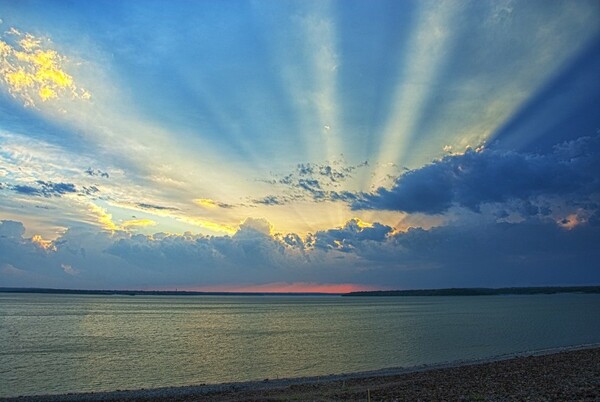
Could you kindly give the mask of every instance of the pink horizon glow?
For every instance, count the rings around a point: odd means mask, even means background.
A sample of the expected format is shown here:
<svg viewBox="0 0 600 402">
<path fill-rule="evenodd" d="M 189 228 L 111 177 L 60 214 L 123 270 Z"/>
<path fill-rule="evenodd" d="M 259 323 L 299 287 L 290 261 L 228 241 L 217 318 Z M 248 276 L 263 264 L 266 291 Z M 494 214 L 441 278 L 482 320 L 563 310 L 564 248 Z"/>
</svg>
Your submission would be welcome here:
<svg viewBox="0 0 600 402">
<path fill-rule="evenodd" d="M 257 284 L 241 284 L 219 285 L 192 287 L 178 290 L 213 292 L 221 292 L 276 293 L 347 293 L 355 291 L 377 290 L 373 287 L 364 285 L 347 283 L 337 284 L 326 284 L 302 282 L 287 283 L 285 282 L 275 282 L 277 283 Z"/>
</svg>

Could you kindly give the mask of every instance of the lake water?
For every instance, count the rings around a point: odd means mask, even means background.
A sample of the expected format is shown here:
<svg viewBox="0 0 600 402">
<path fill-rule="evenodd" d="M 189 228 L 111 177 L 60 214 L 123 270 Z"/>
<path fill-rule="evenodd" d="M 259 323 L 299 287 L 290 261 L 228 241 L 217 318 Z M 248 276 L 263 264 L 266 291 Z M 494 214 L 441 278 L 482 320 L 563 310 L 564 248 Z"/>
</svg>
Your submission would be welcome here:
<svg viewBox="0 0 600 402">
<path fill-rule="evenodd" d="M 193 296 L 179 297 L 157 296 L 91 296 L 0 293 L 0 397 L 24 395 L 141 388 L 318 375 L 435 363 L 464 359 L 483 358 L 512 353 L 600 342 L 600 295 L 567 294 L 555 295 L 456 297 L 385 297 L 293 296 Z"/>
</svg>

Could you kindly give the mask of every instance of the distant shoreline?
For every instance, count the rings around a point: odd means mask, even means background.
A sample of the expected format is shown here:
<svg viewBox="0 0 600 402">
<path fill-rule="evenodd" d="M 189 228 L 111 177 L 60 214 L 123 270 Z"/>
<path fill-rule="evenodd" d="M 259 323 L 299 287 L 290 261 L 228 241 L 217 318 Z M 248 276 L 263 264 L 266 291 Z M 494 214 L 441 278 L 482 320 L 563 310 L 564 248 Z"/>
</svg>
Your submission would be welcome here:
<svg viewBox="0 0 600 402">
<path fill-rule="evenodd" d="M 237 296 L 338 296 L 343 295 L 340 293 L 297 292 L 228 292 L 220 291 L 216 292 L 200 291 L 187 291 L 151 290 L 97 290 L 75 289 L 34 288 L 16 288 L 0 287 L 0 293 L 26 293 L 49 294 L 63 294 L 86 295 L 105 295 L 144 296 Z"/>
<path fill-rule="evenodd" d="M 343 296 L 443 296 L 478 296 L 501 295 L 530 295 L 547 294 L 570 293 L 575 293 L 596 294 L 600 293 L 600 286 L 569 286 L 561 287 L 556 286 L 552 287 L 519 287 L 497 288 L 455 288 L 433 289 L 401 290 L 381 291 L 359 291 L 343 294 Z"/>
<path fill-rule="evenodd" d="M 229 383 L 196 385 L 147 389 L 27 396 L 0 398 L 0 401 L 37 402 L 76 401 L 138 401 L 155 402 L 172 400 L 183 401 L 194 401 L 200 399 L 210 401 L 253 400 L 365 400 L 368 391 L 373 398 L 411 400 L 454 399 L 485 400 L 498 395 L 521 400 L 527 399 L 594 400 L 600 395 L 600 389 L 592 383 L 600 373 L 600 344 L 590 344 L 508 354 L 475 360 L 463 360 L 429 365 L 391 368 L 371 371 L 296 378 L 274 379 Z"/>
<path fill-rule="evenodd" d="M 397 290 L 358 291 L 346 293 L 293 292 L 232 292 L 220 291 L 216 292 L 198 291 L 156 290 L 110 290 L 76 289 L 32 288 L 0 287 L 0 293 L 21 293 L 54 294 L 97 295 L 152 296 L 329 296 L 362 297 L 419 296 L 480 296 L 503 295 L 529 295 L 550 294 L 569 293 L 600 294 L 600 286 L 547 286 L 545 287 L 518 287 L 496 288 L 453 288 L 431 289 Z"/>
</svg>

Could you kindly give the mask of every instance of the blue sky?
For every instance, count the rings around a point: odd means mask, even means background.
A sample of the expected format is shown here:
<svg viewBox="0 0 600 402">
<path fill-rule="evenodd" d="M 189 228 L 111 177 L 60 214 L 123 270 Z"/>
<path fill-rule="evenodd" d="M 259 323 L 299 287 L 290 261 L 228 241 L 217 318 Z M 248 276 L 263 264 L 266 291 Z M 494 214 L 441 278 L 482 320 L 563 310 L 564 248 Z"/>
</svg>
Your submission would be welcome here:
<svg viewBox="0 0 600 402">
<path fill-rule="evenodd" d="M 0 11 L 0 285 L 17 286 L 105 288 L 272 289 L 329 289 L 570 284 L 599 284 L 600 196 L 600 3 L 596 1 L 160 1 L 137 2 L 1 1 Z"/>
</svg>

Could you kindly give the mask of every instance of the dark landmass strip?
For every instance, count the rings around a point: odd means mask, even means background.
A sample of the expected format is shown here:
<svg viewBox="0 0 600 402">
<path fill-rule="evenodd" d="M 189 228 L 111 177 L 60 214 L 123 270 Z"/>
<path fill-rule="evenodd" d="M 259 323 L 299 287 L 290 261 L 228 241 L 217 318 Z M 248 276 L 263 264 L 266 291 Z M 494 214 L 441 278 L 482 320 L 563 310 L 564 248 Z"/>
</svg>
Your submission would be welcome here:
<svg viewBox="0 0 600 402">
<path fill-rule="evenodd" d="M 321 293 L 312 293 L 308 292 L 302 293 L 270 292 L 213 292 L 189 291 L 135 290 L 97 290 L 75 289 L 61 289 L 39 288 L 20 288 L 0 287 L 0 292 L 9 293 L 28 293 L 51 294 L 64 294 L 87 295 L 121 295 L 132 296 L 141 295 L 164 296 L 284 296 L 310 296 L 314 295 L 323 296 L 339 296 L 339 294 Z"/>
<path fill-rule="evenodd" d="M 600 347 L 590 347 L 546 354 L 531 354 L 502 360 L 483 362 L 467 362 L 462 365 L 450 364 L 445 366 L 419 367 L 408 369 L 392 369 L 376 372 L 294 379 L 269 380 L 241 383 L 221 384 L 125 391 L 23 397 L 6 400 L 22 402 L 87 401 L 161 402 L 166 401 L 211 401 L 215 402 L 234 401 L 404 401 L 600 401 Z"/>
<path fill-rule="evenodd" d="M 353 296 L 472 296 L 499 295 L 527 295 L 544 294 L 575 293 L 600 294 L 600 286 L 576 286 L 572 287 L 522 287 L 500 288 L 457 288 L 435 289 L 403 290 L 368 291 L 359 291 L 347 293 L 289 292 L 214 292 L 165 290 L 108 290 L 74 289 L 28 288 L 0 287 L 0 292 L 9 293 L 69 294 L 82 295 L 119 295 L 134 296 L 138 295 L 167 296 Z"/>
<path fill-rule="evenodd" d="M 343 296 L 474 296 L 497 295 L 527 295 L 546 294 L 569 293 L 600 293 L 600 286 L 575 286 L 573 287 L 521 287 L 499 288 L 458 288 L 436 289 L 404 290 L 376 291 L 360 291 L 343 294 Z"/>
</svg>

